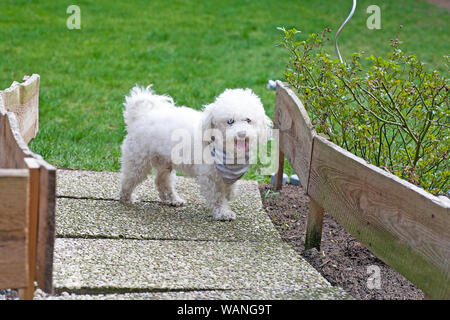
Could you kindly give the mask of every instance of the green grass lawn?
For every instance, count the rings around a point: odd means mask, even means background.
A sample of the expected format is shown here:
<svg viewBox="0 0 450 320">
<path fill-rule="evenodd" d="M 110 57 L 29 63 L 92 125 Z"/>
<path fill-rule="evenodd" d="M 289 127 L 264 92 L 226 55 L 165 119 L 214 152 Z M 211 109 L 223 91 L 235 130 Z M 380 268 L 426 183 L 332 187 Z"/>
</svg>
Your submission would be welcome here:
<svg viewBox="0 0 450 320">
<path fill-rule="evenodd" d="M 40 132 L 29 147 L 55 166 L 96 170 L 120 170 L 120 144 L 125 134 L 122 113 L 123 98 L 136 83 L 143 85 L 153 83 L 157 92 L 170 94 L 177 103 L 198 109 L 210 102 L 226 88 L 250 87 L 261 97 L 268 115 L 272 117 L 275 93 L 264 88 L 269 79 L 282 79 L 288 53 L 277 45 L 282 37 L 278 26 L 293 27 L 302 30 L 304 35 L 330 27 L 336 31 L 351 9 L 351 1 L 299 1 L 238 0 L 222 1 L 202 0 L 152 1 L 112 1 L 104 0 L 50 1 L 1 0 L 0 5 L 0 88 L 8 87 L 13 79 L 20 80 L 24 74 L 38 73 L 41 77 L 40 100 Z M 450 52 L 449 12 L 419 0 L 374 1 L 359 1 L 355 15 L 340 36 L 340 48 L 344 58 L 361 49 L 376 54 L 383 54 L 388 51 L 389 40 L 395 35 L 400 24 L 404 26 L 401 36 L 408 51 L 417 55 L 432 68 L 445 71 L 442 57 Z M 371 3 L 381 6 L 382 30 L 368 30 L 365 24 L 369 15 L 364 11 Z M 67 30 L 66 25 L 66 9 L 71 3 L 81 7 L 81 30 Z M 267 179 L 252 170 L 246 174 L 247 178 Z"/>
</svg>

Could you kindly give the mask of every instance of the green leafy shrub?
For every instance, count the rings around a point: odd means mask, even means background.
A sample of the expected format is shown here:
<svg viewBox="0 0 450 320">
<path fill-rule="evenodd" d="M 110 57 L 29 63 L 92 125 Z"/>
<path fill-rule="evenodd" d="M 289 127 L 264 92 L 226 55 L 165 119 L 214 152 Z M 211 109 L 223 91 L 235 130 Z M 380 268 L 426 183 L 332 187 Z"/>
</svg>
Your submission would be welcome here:
<svg viewBox="0 0 450 320">
<path fill-rule="evenodd" d="M 364 53 L 355 53 L 347 64 L 332 58 L 324 46 L 327 40 L 328 29 L 319 34 L 312 34 L 304 41 L 296 41 L 297 29 L 283 30 L 283 46 L 290 52 L 290 59 L 284 74 L 288 82 L 298 93 L 308 112 L 317 131 L 326 134 L 333 142 L 365 160 L 421 187 L 434 194 L 446 194 L 449 189 L 449 179 L 450 173 L 448 156 L 449 140 L 449 86 L 448 79 L 436 71 L 429 72 L 416 56 L 405 54 L 400 48 L 400 42 L 397 38 L 391 42 L 392 50 L 386 58 L 370 55 L 364 58 Z M 363 58 L 368 60 L 361 64 Z"/>
</svg>

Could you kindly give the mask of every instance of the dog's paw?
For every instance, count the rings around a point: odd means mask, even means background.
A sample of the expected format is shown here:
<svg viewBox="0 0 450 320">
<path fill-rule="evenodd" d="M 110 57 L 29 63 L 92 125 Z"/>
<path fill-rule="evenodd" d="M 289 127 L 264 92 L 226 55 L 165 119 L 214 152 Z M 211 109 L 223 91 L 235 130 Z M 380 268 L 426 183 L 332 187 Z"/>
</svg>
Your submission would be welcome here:
<svg viewBox="0 0 450 320">
<path fill-rule="evenodd" d="M 226 221 L 234 220 L 236 218 L 236 214 L 231 210 L 226 208 L 220 208 L 213 210 L 213 217 L 215 220 Z"/>
<path fill-rule="evenodd" d="M 164 203 L 168 205 L 178 207 L 182 206 L 186 204 L 186 201 L 179 197 L 177 197 L 169 200 L 165 200 Z"/>
<path fill-rule="evenodd" d="M 166 200 L 168 201 L 164 201 L 164 203 L 171 206 L 178 207 L 182 206 L 187 202 L 184 200 Z"/>
<path fill-rule="evenodd" d="M 120 202 L 125 203 L 135 203 L 139 202 L 139 198 L 133 194 L 128 196 L 121 194 L 120 195 Z"/>
</svg>

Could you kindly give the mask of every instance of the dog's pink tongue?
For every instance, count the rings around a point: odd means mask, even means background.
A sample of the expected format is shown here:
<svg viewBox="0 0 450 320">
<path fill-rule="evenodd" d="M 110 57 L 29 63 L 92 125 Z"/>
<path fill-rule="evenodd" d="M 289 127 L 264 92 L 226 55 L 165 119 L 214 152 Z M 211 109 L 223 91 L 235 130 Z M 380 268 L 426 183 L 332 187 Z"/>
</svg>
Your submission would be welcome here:
<svg viewBox="0 0 450 320">
<path fill-rule="evenodd" d="M 238 139 L 237 144 L 238 149 L 243 150 L 247 149 L 246 148 L 247 143 L 246 142 L 245 140 L 239 140 Z"/>
</svg>

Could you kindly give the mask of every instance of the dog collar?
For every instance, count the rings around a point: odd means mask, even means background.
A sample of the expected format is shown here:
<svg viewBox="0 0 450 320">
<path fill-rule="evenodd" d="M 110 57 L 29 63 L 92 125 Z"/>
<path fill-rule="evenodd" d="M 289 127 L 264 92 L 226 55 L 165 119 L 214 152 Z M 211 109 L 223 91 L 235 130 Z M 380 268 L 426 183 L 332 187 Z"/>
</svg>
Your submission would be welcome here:
<svg viewBox="0 0 450 320">
<path fill-rule="evenodd" d="M 249 161 L 248 152 L 246 153 L 245 158 L 245 163 L 241 164 L 236 164 L 234 158 L 227 157 L 226 153 L 224 153 L 220 150 L 215 150 L 215 148 L 211 148 L 211 154 L 214 160 L 215 166 L 217 170 L 221 175 L 225 183 L 229 184 L 233 184 L 235 182 L 243 176 L 247 170 L 249 166 Z"/>
</svg>

